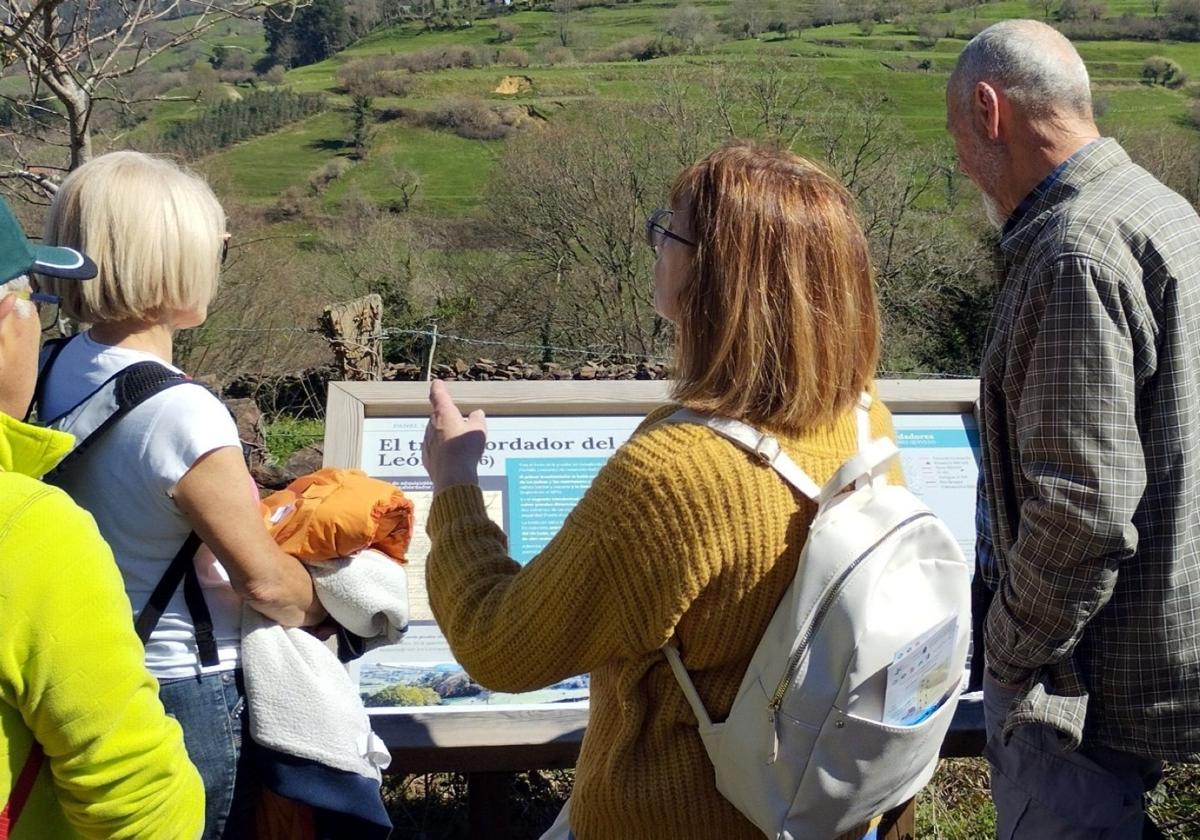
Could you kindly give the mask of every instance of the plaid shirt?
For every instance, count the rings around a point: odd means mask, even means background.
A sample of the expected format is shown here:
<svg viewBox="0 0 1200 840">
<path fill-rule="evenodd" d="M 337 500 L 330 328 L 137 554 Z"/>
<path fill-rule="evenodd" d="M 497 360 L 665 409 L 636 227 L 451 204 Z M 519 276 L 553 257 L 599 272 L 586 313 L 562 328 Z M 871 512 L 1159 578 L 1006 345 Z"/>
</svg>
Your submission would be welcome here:
<svg viewBox="0 0 1200 840">
<path fill-rule="evenodd" d="M 1059 729 L 1068 749 L 1087 741 L 1143 755 L 1175 760 L 1200 760 L 1200 219 L 1187 203 L 1133 163 L 1114 140 L 1104 139 L 1082 149 L 999 242 L 1003 278 L 981 366 L 981 431 L 993 559 L 981 569 L 996 594 L 984 626 L 988 668 L 1003 681 L 1024 683 L 1004 730 L 1034 721 Z"/>
</svg>

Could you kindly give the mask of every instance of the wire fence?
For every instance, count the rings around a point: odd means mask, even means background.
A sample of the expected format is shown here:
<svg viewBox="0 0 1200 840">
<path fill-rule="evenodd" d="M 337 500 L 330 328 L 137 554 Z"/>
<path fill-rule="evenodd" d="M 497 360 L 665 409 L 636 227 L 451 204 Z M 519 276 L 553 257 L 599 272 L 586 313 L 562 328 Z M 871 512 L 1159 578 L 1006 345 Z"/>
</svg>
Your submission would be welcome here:
<svg viewBox="0 0 1200 840">
<path fill-rule="evenodd" d="M 432 349 L 435 342 L 455 342 L 469 346 L 486 347 L 523 352 L 566 354 L 592 360 L 633 359 L 658 364 L 670 364 L 672 360 L 669 356 L 630 351 L 610 345 L 597 344 L 581 347 L 541 343 L 533 343 L 499 339 L 486 339 L 445 332 L 435 329 L 390 328 L 384 327 L 377 335 L 379 340 L 401 336 L 424 339 Z M 338 344 L 353 346 L 362 349 L 369 348 L 369 344 L 349 338 L 330 338 L 317 328 L 295 327 L 214 327 L 209 333 L 264 334 L 278 333 L 309 334 L 320 337 L 331 345 Z M 882 369 L 876 372 L 879 378 L 900 379 L 966 380 L 976 378 L 976 374 L 962 374 L 923 370 L 898 371 Z M 437 360 L 426 357 L 424 364 L 431 367 Z"/>
</svg>

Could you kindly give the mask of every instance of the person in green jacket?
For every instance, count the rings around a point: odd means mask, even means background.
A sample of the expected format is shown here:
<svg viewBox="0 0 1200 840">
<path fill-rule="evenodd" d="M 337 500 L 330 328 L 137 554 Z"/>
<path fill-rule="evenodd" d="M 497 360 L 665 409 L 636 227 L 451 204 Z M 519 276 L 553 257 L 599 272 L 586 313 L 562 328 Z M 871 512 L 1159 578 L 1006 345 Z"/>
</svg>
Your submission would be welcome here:
<svg viewBox="0 0 1200 840">
<path fill-rule="evenodd" d="M 163 711 L 156 682 L 145 668 L 120 574 L 91 517 L 64 493 L 37 480 L 72 448 L 72 436 L 21 422 L 33 397 L 41 326 L 35 307 L 53 300 L 30 289 L 27 272 L 78 279 L 95 276 L 95 266 L 75 250 L 31 245 L 7 206 L 0 200 L 0 840 L 57 840 L 61 838 L 196 838 L 202 832 L 204 807 L 202 781 L 187 756 L 180 726 Z"/>
</svg>

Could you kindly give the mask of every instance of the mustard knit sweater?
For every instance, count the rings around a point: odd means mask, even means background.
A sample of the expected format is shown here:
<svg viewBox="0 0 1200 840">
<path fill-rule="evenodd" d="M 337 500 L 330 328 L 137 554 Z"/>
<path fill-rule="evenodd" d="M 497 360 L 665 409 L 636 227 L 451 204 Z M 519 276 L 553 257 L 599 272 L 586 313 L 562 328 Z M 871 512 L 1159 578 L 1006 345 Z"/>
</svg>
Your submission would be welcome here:
<svg viewBox="0 0 1200 840">
<path fill-rule="evenodd" d="M 714 720 L 724 720 L 755 648 L 794 572 L 816 506 L 794 493 L 773 470 L 705 428 L 694 425 L 653 425 L 676 409 L 673 405 L 651 414 L 631 440 L 611 457 L 554 539 L 524 569 L 508 557 L 505 535 L 488 517 L 477 486 L 454 486 L 437 493 L 427 526 L 434 545 L 426 568 L 430 603 L 459 663 L 481 684 L 502 692 L 534 690 L 579 673 L 591 672 L 590 720 L 582 747 L 572 799 L 571 824 L 577 840 L 671 840 L 687 838 L 760 839 L 762 834 L 719 794 L 692 713 L 658 648 L 677 635 L 686 666 Z M 788 454 L 820 484 L 857 448 L 853 411 L 833 425 L 798 437 L 778 436 Z M 876 400 L 870 414 L 873 437 L 895 437 L 889 412 Z"/>
</svg>

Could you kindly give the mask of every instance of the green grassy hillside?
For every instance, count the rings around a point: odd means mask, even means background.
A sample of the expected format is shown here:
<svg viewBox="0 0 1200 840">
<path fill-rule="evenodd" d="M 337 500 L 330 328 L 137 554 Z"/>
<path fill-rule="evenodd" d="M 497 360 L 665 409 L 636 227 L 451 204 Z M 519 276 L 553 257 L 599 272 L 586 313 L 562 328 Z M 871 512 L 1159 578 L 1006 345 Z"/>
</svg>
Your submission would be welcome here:
<svg viewBox="0 0 1200 840">
<path fill-rule="evenodd" d="M 770 55 L 783 56 L 795 78 L 817 80 L 828 89 L 831 109 L 864 92 L 884 92 L 886 110 L 908 129 L 904 142 L 940 142 L 944 134 L 943 90 L 948 71 L 969 34 L 989 21 L 1031 14 L 1030 3 L 1014 0 L 929 16 L 955 36 L 921 40 L 911 19 L 875 24 L 866 35 L 860 25 L 851 23 L 804 29 L 800 35 L 786 38 L 770 33 L 751 39 L 718 41 L 702 52 L 641 61 L 597 62 L 589 60 L 623 40 L 660 35 L 676 3 L 648 0 L 610 7 L 596 6 L 573 13 L 567 23 L 570 60 L 552 66 L 538 62 L 559 40 L 563 19 L 551 11 L 526 11 L 477 20 L 471 28 L 432 32 L 415 23 L 376 31 L 329 60 L 288 72 L 284 84 L 295 90 L 329 95 L 334 109 L 267 138 L 252 141 L 214 156 L 207 164 L 226 172 L 242 201 L 267 206 L 287 187 L 303 185 L 313 172 L 333 158 L 347 155 L 348 118 L 343 112 L 350 100 L 336 88 L 338 68 L 363 59 L 386 59 L 438 48 L 469 47 L 496 53 L 516 49 L 527 53 L 531 66 L 494 65 L 410 74 L 407 97 L 374 97 L 374 111 L 399 107 L 426 111 L 463 98 L 491 104 L 516 103 L 549 114 L 602 102 L 634 103 L 652 101 L 665 73 L 699 76 L 708 70 Z M 417 171 L 424 182 L 414 210 L 439 217 L 473 213 L 503 141 L 467 140 L 452 133 L 390 122 L 374 126 L 370 155 L 322 198 L 326 207 L 334 206 L 349 192 L 386 200 L 388 185 L 380 170 L 401 165 Z M 1154 126 L 1167 133 L 1184 133 L 1193 98 L 1189 89 L 1150 88 L 1139 83 L 1142 61 L 1154 54 L 1174 59 L 1189 75 L 1200 72 L 1200 43 L 1102 41 L 1078 43 L 1094 79 L 1105 130 L 1116 133 Z M 506 75 L 528 76 L 532 90 L 512 97 L 493 92 Z M 1109 15 L 1149 13 L 1149 3 L 1121 0 L 1107 4 Z M 731 12 L 728 0 L 698 2 L 718 26 Z M 503 20 L 520 28 L 512 41 L 497 44 L 495 21 Z M 161 112 L 160 118 L 187 116 L 177 105 Z"/>
</svg>

